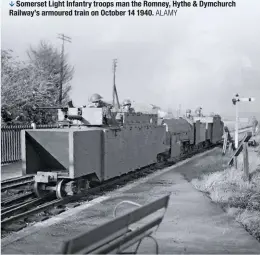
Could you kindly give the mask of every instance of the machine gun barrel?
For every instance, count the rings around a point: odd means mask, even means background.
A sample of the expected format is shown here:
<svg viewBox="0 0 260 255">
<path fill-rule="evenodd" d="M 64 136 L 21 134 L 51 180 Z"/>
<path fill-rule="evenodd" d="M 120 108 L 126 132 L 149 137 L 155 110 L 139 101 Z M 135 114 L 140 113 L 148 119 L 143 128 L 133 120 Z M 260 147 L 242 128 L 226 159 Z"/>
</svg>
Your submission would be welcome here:
<svg viewBox="0 0 260 255">
<path fill-rule="evenodd" d="M 36 110 L 37 109 L 47 109 L 45 110 L 50 109 L 67 109 L 70 107 L 66 106 L 57 107 L 55 106 L 49 106 L 45 107 L 32 107 Z"/>
<path fill-rule="evenodd" d="M 71 120 L 80 120 L 81 121 L 82 120 L 82 116 L 78 115 L 66 115 L 67 118 Z"/>
</svg>

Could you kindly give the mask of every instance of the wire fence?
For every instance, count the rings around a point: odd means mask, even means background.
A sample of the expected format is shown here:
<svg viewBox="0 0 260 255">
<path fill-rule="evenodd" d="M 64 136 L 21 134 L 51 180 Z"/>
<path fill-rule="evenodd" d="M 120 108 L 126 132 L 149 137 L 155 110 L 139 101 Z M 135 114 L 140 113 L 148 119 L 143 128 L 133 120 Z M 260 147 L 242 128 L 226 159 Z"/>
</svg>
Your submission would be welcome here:
<svg viewBox="0 0 260 255">
<path fill-rule="evenodd" d="M 13 125 L 8 126 L 2 126 L 1 129 L 1 164 L 10 163 L 21 160 L 21 130 L 27 129 L 31 129 L 33 128 L 29 125 Z M 59 126 L 55 125 L 37 125 L 37 129 L 43 129 L 56 128 Z"/>
</svg>

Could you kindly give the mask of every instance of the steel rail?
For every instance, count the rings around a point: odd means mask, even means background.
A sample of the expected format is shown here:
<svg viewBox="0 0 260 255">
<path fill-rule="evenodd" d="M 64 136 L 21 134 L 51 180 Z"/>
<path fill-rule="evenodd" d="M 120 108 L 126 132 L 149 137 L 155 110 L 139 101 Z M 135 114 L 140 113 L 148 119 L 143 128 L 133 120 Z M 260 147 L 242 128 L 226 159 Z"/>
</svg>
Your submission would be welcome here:
<svg viewBox="0 0 260 255">
<path fill-rule="evenodd" d="M 15 178 L 5 180 L 1 182 L 1 192 L 3 192 L 9 189 L 13 189 L 19 187 L 31 184 L 33 182 L 34 178 L 34 176 L 32 175 L 25 175 L 27 176 L 22 176 Z"/>
<path fill-rule="evenodd" d="M 3 207 L 10 206 L 11 204 L 20 202 L 25 199 L 27 199 L 31 197 L 35 196 L 33 192 L 28 192 L 30 193 L 23 194 L 19 196 L 12 196 L 11 198 L 5 199 L 2 201 L 1 202 L 1 207 Z"/>
<path fill-rule="evenodd" d="M 32 207 L 38 206 L 39 205 L 47 201 L 53 197 L 53 195 L 52 194 L 42 198 L 36 198 L 28 202 L 26 202 L 16 207 L 9 209 L 11 210 L 6 210 L 2 213 L 1 211 L 1 217 L 2 219 L 11 217 L 12 218 L 14 214 L 20 215 L 21 214 L 26 210 L 28 210 Z M 28 211 L 24 212 L 27 213 L 27 212 Z"/>
</svg>

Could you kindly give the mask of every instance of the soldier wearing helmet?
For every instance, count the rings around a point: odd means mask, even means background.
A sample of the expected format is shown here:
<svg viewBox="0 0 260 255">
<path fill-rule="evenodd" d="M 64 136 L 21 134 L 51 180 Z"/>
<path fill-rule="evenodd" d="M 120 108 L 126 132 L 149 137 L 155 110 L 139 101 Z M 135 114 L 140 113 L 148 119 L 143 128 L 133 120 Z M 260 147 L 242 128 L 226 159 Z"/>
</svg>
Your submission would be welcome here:
<svg viewBox="0 0 260 255">
<path fill-rule="evenodd" d="M 191 118 L 191 111 L 192 110 L 188 109 L 186 111 L 186 116 L 187 118 Z"/>
<path fill-rule="evenodd" d="M 102 97 L 98 94 L 96 93 L 91 96 L 89 102 L 90 100 L 91 105 L 88 107 L 95 108 L 101 108 L 106 105 L 104 103 L 102 100 Z"/>
<path fill-rule="evenodd" d="M 122 106 L 120 110 L 121 111 L 117 113 L 116 118 L 117 121 L 122 124 L 123 122 L 123 113 L 133 113 L 135 112 L 133 108 L 131 108 L 131 101 L 128 99 L 127 99 L 122 102 Z"/>
<path fill-rule="evenodd" d="M 103 114 L 103 123 L 106 125 L 108 125 L 109 120 L 111 120 L 111 113 L 109 105 L 102 101 L 102 97 L 98 94 L 96 93 L 91 96 L 89 101 L 92 103 L 88 106 L 91 108 L 102 108 Z"/>
<path fill-rule="evenodd" d="M 199 117 L 203 117 L 202 112 L 202 108 L 200 107 L 198 107 L 195 111 L 196 116 Z"/>
<path fill-rule="evenodd" d="M 132 109 L 131 106 L 131 101 L 128 99 L 127 99 L 123 101 L 122 106 L 122 111 L 124 112 L 133 113 L 134 111 L 133 107 Z"/>
</svg>

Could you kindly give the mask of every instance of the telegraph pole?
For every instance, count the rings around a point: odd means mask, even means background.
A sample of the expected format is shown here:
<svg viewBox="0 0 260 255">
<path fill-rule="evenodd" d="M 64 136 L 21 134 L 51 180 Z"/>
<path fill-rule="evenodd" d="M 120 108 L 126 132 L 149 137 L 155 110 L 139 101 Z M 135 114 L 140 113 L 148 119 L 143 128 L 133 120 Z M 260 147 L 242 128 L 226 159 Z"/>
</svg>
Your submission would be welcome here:
<svg viewBox="0 0 260 255">
<path fill-rule="evenodd" d="M 117 59 L 114 59 L 113 62 L 113 96 L 112 94 L 113 98 L 113 106 L 115 106 L 115 96 L 116 98 L 118 110 L 120 107 L 118 96 L 116 86 L 116 73 L 117 63 Z"/>
<path fill-rule="evenodd" d="M 235 98 L 232 99 L 232 103 L 235 105 L 236 109 L 236 114 L 235 131 L 235 147 L 237 150 L 238 146 L 238 131 L 239 117 L 238 102 L 251 102 L 255 101 L 255 98 L 239 98 L 239 95 L 237 94 L 236 93 Z"/>
<path fill-rule="evenodd" d="M 61 67 L 60 78 L 59 95 L 59 104 L 62 105 L 62 94 L 63 78 L 63 73 L 64 69 L 63 71 L 64 61 L 64 47 L 65 41 L 71 43 L 71 38 L 67 36 L 66 36 L 63 34 L 58 34 L 58 39 L 61 39 L 62 40 L 62 44 L 61 59 Z"/>
</svg>

